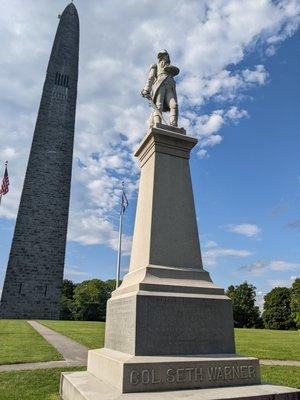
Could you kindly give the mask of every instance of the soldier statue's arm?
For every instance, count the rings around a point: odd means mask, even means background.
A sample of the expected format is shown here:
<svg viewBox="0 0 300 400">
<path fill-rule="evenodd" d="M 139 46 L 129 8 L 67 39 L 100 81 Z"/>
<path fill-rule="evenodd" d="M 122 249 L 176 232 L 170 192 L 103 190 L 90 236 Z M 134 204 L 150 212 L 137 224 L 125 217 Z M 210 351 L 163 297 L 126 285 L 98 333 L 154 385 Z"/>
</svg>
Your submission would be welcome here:
<svg viewBox="0 0 300 400">
<path fill-rule="evenodd" d="M 144 88 L 141 92 L 141 95 L 146 98 L 150 96 L 151 91 L 153 84 L 155 81 L 157 77 L 157 66 L 156 64 L 152 64 L 150 68 L 150 69 L 148 77 L 146 84 Z"/>
</svg>

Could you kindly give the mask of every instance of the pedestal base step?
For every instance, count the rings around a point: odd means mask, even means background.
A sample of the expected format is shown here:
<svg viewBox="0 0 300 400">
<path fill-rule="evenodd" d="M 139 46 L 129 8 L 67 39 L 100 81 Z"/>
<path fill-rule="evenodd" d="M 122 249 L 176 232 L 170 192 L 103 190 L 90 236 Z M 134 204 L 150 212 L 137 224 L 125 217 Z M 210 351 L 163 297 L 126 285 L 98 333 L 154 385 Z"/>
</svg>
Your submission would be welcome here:
<svg viewBox="0 0 300 400">
<path fill-rule="evenodd" d="M 64 400 L 240 400 L 300 400 L 300 390 L 290 388 L 281 386 L 277 386 L 264 384 L 260 385 L 245 386 L 207 389 L 199 389 L 171 391 L 144 393 L 136 393 L 122 394 L 115 388 L 101 381 L 88 372 L 75 372 L 71 373 L 63 373 L 61 379 L 61 399 Z"/>
<path fill-rule="evenodd" d="M 153 391 L 157 392 L 163 390 L 167 391 L 184 389 L 252 385 L 261 383 L 259 363 L 258 359 L 249 357 L 245 357 L 234 354 L 187 356 L 135 356 L 105 348 L 88 351 L 88 363 L 87 370 L 98 379 L 117 388 L 120 393 L 148 392 Z"/>
</svg>

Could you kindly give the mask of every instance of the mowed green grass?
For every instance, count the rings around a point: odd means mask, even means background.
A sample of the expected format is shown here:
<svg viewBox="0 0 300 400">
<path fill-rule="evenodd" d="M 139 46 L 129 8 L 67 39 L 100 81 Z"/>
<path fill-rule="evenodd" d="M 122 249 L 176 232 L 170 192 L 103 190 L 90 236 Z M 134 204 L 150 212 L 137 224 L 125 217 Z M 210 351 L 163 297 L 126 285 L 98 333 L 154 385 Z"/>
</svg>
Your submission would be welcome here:
<svg viewBox="0 0 300 400">
<path fill-rule="evenodd" d="M 0 373 L 0 400 L 59 400 L 59 385 L 61 372 L 85 370 L 85 368 L 67 368 L 62 369 L 57 369 L 41 370 L 14 372 L 4 372 Z M 290 367 L 282 366 L 278 367 L 268 366 L 262 366 L 262 379 L 269 383 L 276 384 L 298 388 L 300 388 L 300 367 Z"/>
<path fill-rule="evenodd" d="M 270 384 L 279 385 L 300 389 L 300 367 L 296 366 L 271 366 L 261 365 L 261 377 L 262 381 Z"/>
<path fill-rule="evenodd" d="M 84 345 L 90 349 L 100 348 L 104 346 L 105 323 L 103 322 L 74 321 L 46 321 L 37 321 L 49 328 L 54 330 Z"/>
<path fill-rule="evenodd" d="M 55 369 L 33 370 L 26 371 L 4 372 L 0 372 L 0 400 L 59 400 L 59 385 L 61 372 L 85 370 L 87 368 L 65 368 L 61 369 Z"/>
<path fill-rule="evenodd" d="M 281 331 L 257 329 L 235 329 L 235 333 L 237 352 L 238 353 L 243 355 L 257 357 L 261 359 L 288 360 L 300 360 L 300 331 Z"/>
<path fill-rule="evenodd" d="M 0 365 L 7 364 L 34 362 L 58 360 L 62 360 L 63 358 L 50 344 L 25 321 L 19 320 L 0 320 Z"/>
<path fill-rule="evenodd" d="M 300 331 L 281 331 L 257 329 L 235 329 L 235 333 L 237 353 L 248 356 L 257 357 L 261 359 L 292 360 L 300 360 Z M 39 321 L 46 326 L 59 332 L 90 348 L 101 348 L 104 344 L 105 322 L 67 321 Z"/>
</svg>

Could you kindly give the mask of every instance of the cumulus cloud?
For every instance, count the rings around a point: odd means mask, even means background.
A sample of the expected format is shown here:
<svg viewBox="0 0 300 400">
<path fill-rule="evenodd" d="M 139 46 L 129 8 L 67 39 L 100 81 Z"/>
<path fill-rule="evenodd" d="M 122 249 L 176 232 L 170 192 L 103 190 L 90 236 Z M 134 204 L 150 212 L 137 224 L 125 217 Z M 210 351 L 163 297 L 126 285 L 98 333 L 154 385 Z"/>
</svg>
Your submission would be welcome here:
<svg viewBox="0 0 300 400">
<path fill-rule="evenodd" d="M 239 268 L 239 271 L 245 271 L 249 274 L 255 276 L 259 276 L 263 274 L 268 271 L 282 271 L 299 270 L 300 272 L 300 264 L 298 263 L 294 263 L 281 260 L 274 260 L 268 261 L 260 260 L 247 265 L 244 265 Z"/>
<path fill-rule="evenodd" d="M 132 155 L 133 150 L 146 132 L 146 123 L 150 110 L 147 103 L 138 95 L 145 82 L 148 67 L 153 61 L 158 49 L 167 48 L 171 55 L 173 63 L 179 66 L 182 72 L 178 80 L 178 90 L 181 113 L 180 124 L 199 139 L 198 156 L 204 158 L 208 157 L 208 148 L 220 144 L 223 138 L 221 131 L 226 124 L 237 123 L 248 115 L 247 111 L 233 103 L 255 85 L 264 85 L 268 79 L 268 73 L 263 65 L 248 65 L 239 70 L 238 65 L 250 51 L 255 51 L 258 45 L 264 50 L 277 47 L 281 42 L 294 33 L 299 23 L 299 3 L 295 0 L 264 1 L 238 0 L 164 0 L 158 3 L 147 0 L 140 2 L 109 0 L 77 0 L 82 27 L 81 34 L 80 67 L 70 221 L 68 239 L 83 244 L 102 243 L 115 249 L 118 216 L 116 210 L 120 195 L 120 181 L 125 178 L 129 200 L 135 194 L 137 187 L 138 167 Z M 0 56 L 1 75 L 0 80 L 0 123 L 2 156 L 8 159 L 11 183 L 11 193 L 5 199 L 5 207 L 1 207 L 0 217 L 15 218 L 20 197 L 45 71 L 58 21 L 56 17 L 62 6 L 59 0 L 47 1 L 26 0 L 26 8 L 21 0 L 2 0 L 0 8 L 1 39 Z M 125 235 L 125 251 L 129 252 L 131 237 Z M 219 102 L 214 108 L 204 109 L 209 101 Z"/>
<path fill-rule="evenodd" d="M 227 231 L 243 235 L 249 237 L 254 237 L 258 236 L 261 232 L 261 230 L 257 225 L 248 223 L 243 223 L 245 224 L 240 224 L 236 225 L 230 224 L 226 226 L 225 227 L 225 228 Z"/>
</svg>

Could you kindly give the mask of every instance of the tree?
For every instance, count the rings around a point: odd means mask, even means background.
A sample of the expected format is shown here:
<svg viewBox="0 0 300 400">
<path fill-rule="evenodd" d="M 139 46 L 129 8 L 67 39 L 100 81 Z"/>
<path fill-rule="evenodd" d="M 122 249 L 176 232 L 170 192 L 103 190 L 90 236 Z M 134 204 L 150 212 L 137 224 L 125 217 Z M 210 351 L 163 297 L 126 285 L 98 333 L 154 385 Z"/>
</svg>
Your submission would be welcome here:
<svg viewBox="0 0 300 400">
<path fill-rule="evenodd" d="M 300 278 L 296 278 L 292 286 L 291 291 L 291 309 L 292 317 L 297 328 L 298 329 L 300 329 Z"/>
<path fill-rule="evenodd" d="M 111 293 L 115 288 L 115 281 L 111 280 L 104 282 L 98 279 L 94 279 L 85 281 L 77 285 L 74 292 L 73 311 L 73 317 L 77 320 L 96 320 L 105 321 L 106 313 L 106 304 L 111 295 Z"/>
<path fill-rule="evenodd" d="M 72 312 L 73 304 L 73 300 L 74 292 L 76 285 L 73 281 L 65 279 L 63 282 L 62 294 L 61 298 L 61 302 L 60 319 L 63 320 L 70 320 L 74 319 L 73 316 Z"/>
<path fill-rule="evenodd" d="M 246 282 L 235 286 L 231 285 L 226 292 L 227 296 L 231 298 L 233 305 L 233 311 L 234 323 L 236 327 L 247 328 L 257 328 L 261 326 L 261 321 L 259 307 L 255 305 L 256 287 Z"/>
<path fill-rule="evenodd" d="M 76 285 L 73 281 L 66 279 L 64 279 L 63 282 L 62 294 L 68 298 L 71 299 L 73 298 L 74 292 Z"/>
<path fill-rule="evenodd" d="M 262 316 L 265 328 L 270 329 L 282 330 L 286 330 L 295 328 L 295 322 L 294 322 L 291 310 L 291 289 L 284 287 L 276 287 L 269 292 L 264 298 L 264 310 Z"/>
</svg>

